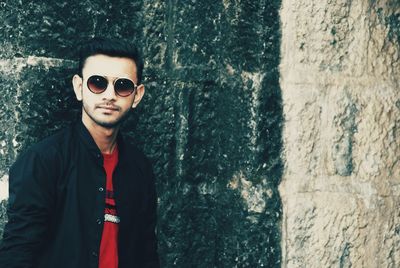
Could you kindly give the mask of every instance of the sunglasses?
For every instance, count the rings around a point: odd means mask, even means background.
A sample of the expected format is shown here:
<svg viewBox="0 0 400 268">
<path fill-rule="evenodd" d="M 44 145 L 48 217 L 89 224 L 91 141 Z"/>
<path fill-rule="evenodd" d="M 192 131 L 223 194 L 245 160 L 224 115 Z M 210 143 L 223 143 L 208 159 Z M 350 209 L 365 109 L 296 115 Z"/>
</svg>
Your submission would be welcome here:
<svg viewBox="0 0 400 268">
<path fill-rule="evenodd" d="M 122 97 L 126 97 L 130 95 L 134 92 L 137 87 L 137 86 L 134 82 L 129 79 L 125 78 L 118 78 L 113 81 L 113 83 L 114 89 L 117 95 L 121 96 Z M 109 82 L 107 78 L 99 75 L 91 75 L 87 80 L 87 86 L 92 93 L 96 94 L 100 94 L 104 92 L 107 88 Z"/>
</svg>

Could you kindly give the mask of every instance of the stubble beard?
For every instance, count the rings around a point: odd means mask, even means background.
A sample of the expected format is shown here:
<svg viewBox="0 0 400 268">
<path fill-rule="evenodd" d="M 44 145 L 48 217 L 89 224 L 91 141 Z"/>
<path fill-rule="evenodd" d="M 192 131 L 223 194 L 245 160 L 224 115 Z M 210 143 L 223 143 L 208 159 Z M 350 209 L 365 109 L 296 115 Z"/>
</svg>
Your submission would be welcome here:
<svg viewBox="0 0 400 268">
<path fill-rule="evenodd" d="M 93 110 L 93 114 L 88 106 L 83 103 L 83 105 L 82 106 L 84 111 L 93 122 L 98 125 L 105 128 L 110 129 L 111 129 L 115 128 L 119 126 L 127 119 L 129 115 L 130 109 L 126 110 L 120 117 L 113 121 L 102 121 L 94 117 L 94 110 L 98 108 L 95 107 Z"/>
</svg>

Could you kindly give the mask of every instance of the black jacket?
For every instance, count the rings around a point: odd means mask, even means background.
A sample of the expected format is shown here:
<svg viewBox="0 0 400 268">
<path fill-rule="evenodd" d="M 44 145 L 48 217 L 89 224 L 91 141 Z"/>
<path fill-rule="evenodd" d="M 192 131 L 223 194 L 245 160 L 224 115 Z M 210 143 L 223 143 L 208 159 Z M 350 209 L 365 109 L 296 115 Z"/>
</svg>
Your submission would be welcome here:
<svg viewBox="0 0 400 268">
<path fill-rule="evenodd" d="M 104 218 L 106 175 L 103 166 L 103 156 L 85 126 L 80 122 L 40 142 L 21 155 L 10 169 L 9 180 L 10 193 L 8 203 L 8 220 L 0 247 L 0 267 L 15 268 L 37 267 L 42 268 L 83 268 L 98 267 L 98 258 Z M 118 242 L 119 252 L 119 268 L 159 267 L 155 232 L 156 216 L 156 200 L 154 176 L 148 160 L 134 147 L 124 142 L 121 136 L 118 136 L 119 161 L 113 175 L 113 183 L 117 212 L 120 218 Z"/>
</svg>

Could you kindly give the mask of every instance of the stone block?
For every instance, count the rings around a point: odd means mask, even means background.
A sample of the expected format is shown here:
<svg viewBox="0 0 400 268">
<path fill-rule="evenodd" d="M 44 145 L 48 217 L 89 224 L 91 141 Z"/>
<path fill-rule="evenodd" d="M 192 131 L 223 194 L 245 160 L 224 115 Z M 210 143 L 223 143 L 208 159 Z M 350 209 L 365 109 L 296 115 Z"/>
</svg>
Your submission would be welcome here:
<svg viewBox="0 0 400 268">
<path fill-rule="evenodd" d="M 398 84 L 398 40 L 396 36 L 397 26 L 396 18 L 400 7 L 395 1 L 374 1 L 367 4 L 349 1 L 295 2 L 285 1 L 282 7 L 281 15 L 283 28 L 282 43 L 281 80 L 282 96 L 284 105 L 285 125 L 283 134 L 285 167 L 282 183 L 279 187 L 283 205 L 282 258 L 285 267 L 397 267 L 399 263 L 399 237 L 396 231 L 400 222 L 398 213 L 399 195 L 399 143 L 396 139 L 399 133 L 398 120 L 400 113 L 397 103 L 399 98 Z M 327 45 L 329 35 L 337 37 L 337 41 Z M 306 9 L 309 16 L 302 14 Z"/>
</svg>

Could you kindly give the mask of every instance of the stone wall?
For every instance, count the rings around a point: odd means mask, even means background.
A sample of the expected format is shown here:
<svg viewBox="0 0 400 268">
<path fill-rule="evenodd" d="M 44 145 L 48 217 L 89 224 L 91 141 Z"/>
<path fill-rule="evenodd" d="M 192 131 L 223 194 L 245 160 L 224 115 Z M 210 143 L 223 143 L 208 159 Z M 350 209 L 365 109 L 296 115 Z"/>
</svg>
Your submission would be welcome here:
<svg viewBox="0 0 400 268">
<path fill-rule="evenodd" d="M 76 45 L 91 36 L 125 36 L 142 46 L 146 58 L 145 81 L 147 95 L 125 124 L 124 130 L 152 160 L 157 177 L 158 204 L 158 235 L 162 267 L 398 267 L 400 263 L 400 83 L 400 5 L 398 0 L 326 0 L 322 1 L 256 0 L 213 0 L 67 1 L 0 0 L 0 13 L 3 23 L 0 27 L 0 78 L 1 84 L 0 137 L 0 230 L 7 219 L 4 212 L 7 199 L 8 169 L 20 152 L 35 142 L 78 118 L 80 106 L 75 100 L 70 80 L 76 69 Z"/>
<path fill-rule="evenodd" d="M 283 0 L 281 9 L 282 35 L 281 85 L 284 107 L 285 126 L 283 131 L 285 168 L 280 190 L 283 206 L 282 241 L 282 261 L 285 267 L 400 267 L 400 73 L 400 2 L 396 0 L 366 1 L 335 0 L 331 1 L 295 1 Z"/>
<path fill-rule="evenodd" d="M 79 104 L 75 101 L 70 80 L 76 68 L 76 45 L 91 36 L 111 35 L 127 37 L 142 46 L 146 59 L 145 79 L 146 89 L 145 98 L 124 126 L 126 134 L 132 137 L 151 159 L 155 168 L 159 201 L 158 234 L 162 267 L 279 267 L 281 258 L 280 241 L 281 204 L 278 189 L 283 167 L 281 159 L 282 104 L 279 82 L 280 32 L 279 15 L 280 1 L 259 0 L 225 1 L 179 1 L 175 0 L 113 1 L 52 1 L 0 0 L 0 13 L 3 23 L 0 27 L 1 40 L 0 53 L 1 108 L 0 127 L 0 190 L 2 202 L 1 223 L 5 222 L 4 208 L 7 197 L 8 169 L 19 153 L 37 141 L 79 117 Z"/>
</svg>

